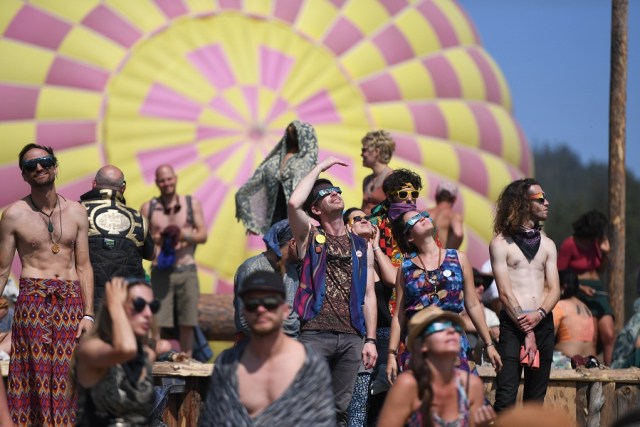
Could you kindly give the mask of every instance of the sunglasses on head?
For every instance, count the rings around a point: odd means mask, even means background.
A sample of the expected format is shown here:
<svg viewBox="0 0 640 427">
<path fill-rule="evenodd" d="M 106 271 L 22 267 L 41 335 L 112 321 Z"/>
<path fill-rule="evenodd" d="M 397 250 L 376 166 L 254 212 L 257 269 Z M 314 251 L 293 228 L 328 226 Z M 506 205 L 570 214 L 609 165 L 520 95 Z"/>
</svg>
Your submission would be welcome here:
<svg viewBox="0 0 640 427">
<path fill-rule="evenodd" d="M 45 169 L 52 167 L 56 165 L 56 158 L 52 156 L 47 156 L 23 161 L 21 167 L 23 171 L 25 170 L 29 172 L 32 172 L 36 170 L 38 164 Z"/>
<path fill-rule="evenodd" d="M 400 200 L 405 200 L 409 198 L 410 195 L 412 197 L 411 198 L 415 200 L 419 197 L 419 191 L 417 190 L 400 190 L 395 193 L 397 198 Z"/>
<path fill-rule="evenodd" d="M 437 321 L 430 324 L 424 329 L 420 336 L 424 338 L 436 333 L 444 331 L 452 327 L 457 333 L 462 334 L 464 329 L 459 325 L 449 320 L 446 321 Z"/>
<path fill-rule="evenodd" d="M 363 220 L 368 222 L 370 221 L 370 217 L 366 215 L 356 215 L 349 219 L 348 223 L 350 224 L 348 225 L 352 225 L 355 223 L 363 221 Z"/>
<path fill-rule="evenodd" d="M 133 308 L 136 313 L 140 313 L 144 311 L 145 307 L 148 305 L 152 313 L 155 314 L 157 313 L 160 307 L 160 301 L 156 300 L 149 302 L 145 300 L 141 297 L 138 297 L 133 300 Z"/>
<path fill-rule="evenodd" d="M 272 311 L 276 309 L 283 303 L 283 299 L 278 297 L 272 296 L 273 297 L 256 298 L 252 298 L 243 300 L 243 304 L 245 309 L 249 312 L 255 312 L 260 306 L 264 307 L 267 311 Z"/>
<path fill-rule="evenodd" d="M 404 230 L 404 234 L 405 234 L 419 221 L 423 218 L 428 218 L 430 217 L 429 212 L 426 211 L 419 213 L 410 218 L 405 224 Z"/>
<path fill-rule="evenodd" d="M 529 199 L 538 203 L 543 204 L 546 202 L 544 201 L 548 201 L 544 192 L 540 192 L 542 193 L 537 193 L 529 196 Z"/>
<path fill-rule="evenodd" d="M 329 195 L 334 192 L 341 194 L 342 192 L 340 188 L 338 187 L 334 186 L 322 189 L 317 192 L 313 201 L 313 205 L 314 204 L 318 201 L 324 197 Z"/>
</svg>

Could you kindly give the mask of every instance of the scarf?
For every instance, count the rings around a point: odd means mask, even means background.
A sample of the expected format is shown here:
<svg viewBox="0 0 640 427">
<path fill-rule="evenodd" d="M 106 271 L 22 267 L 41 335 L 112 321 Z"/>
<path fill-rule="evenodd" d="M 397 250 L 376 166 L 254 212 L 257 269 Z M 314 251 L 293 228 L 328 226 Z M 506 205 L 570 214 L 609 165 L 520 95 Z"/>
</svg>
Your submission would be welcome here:
<svg viewBox="0 0 640 427">
<path fill-rule="evenodd" d="M 411 203 L 390 203 L 388 213 L 388 217 L 391 221 L 395 221 L 395 220 L 403 215 L 407 212 L 412 211 L 416 211 L 418 210 L 415 204 Z"/>
<path fill-rule="evenodd" d="M 537 226 L 532 229 L 524 228 L 519 229 L 512 237 L 517 246 L 518 246 L 529 262 L 536 256 L 540 245 L 541 239 L 540 226 Z"/>
</svg>

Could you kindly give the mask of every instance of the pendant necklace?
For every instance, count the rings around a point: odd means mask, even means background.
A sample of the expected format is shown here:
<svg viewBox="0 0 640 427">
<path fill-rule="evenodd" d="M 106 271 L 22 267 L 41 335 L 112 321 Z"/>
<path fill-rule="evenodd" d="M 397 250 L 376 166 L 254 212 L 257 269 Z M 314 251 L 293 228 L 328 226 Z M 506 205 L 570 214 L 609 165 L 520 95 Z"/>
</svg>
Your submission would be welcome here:
<svg viewBox="0 0 640 427">
<path fill-rule="evenodd" d="M 46 226 L 49 233 L 51 245 L 51 251 L 55 254 L 60 253 L 60 247 L 59 242 L 62 236 L 62 226 L 61 207 L 59 201 L 59 197 L 57 194 L 56 204 L 50 214 L 45 213 L 43 210 L 38 208 L 34 202 L 31 195 L 29 195 L 29 199 L 32 205 L 39 213 L 43 215 L 42 219 Z M 60 223 L 60 235 L 56 242 L 53 238 L 54 227 L 52 222 L 51 217 L 55 211 L 56 205 L 59 209 Z M 46 217 L 47 219 L 43 218 Z"/>
<path fill-rule="evenodd" d="M 438 261 L 437 268 L 430 272 L 426 269 L 425 265 L 419 253 L 418 255 L 418 260 L 420 261 L 422 268 L 425 273 L 425 277 L 428 282 L 429 283 L 434 286 L 434 294 L 437 293 L 437 285 L 439 281 L 439 277 L 441 260 L 441 251 L 438 247 Z"/>
</svg>

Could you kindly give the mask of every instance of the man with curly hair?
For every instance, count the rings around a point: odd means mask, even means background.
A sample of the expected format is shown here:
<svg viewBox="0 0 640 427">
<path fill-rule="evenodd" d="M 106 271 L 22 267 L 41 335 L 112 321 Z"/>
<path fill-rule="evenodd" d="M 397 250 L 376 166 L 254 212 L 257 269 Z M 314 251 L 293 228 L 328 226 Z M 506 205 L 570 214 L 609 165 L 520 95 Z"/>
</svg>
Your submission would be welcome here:
<svg viewBox="0 0 640 427">
<path fill-rule="evenodd" d="M 524 401 L 535 400 L 542 402 L 545 396 L 551 367 L 555 337 L 552 310 L 559 299 L 560 293 L 555 243 L 540 232 L 541 224 L 548 216 L 549 202 L 540 184 L 532 178 L 523 178 L 508 185 L 500 195 L 496 204 L 496 214 L 494 224 L 495 237 L 490 242 L 490 253 L 492 268 L 498 288 L 503 308 L 500 314 L 500 338 L 498 350 L 503 362 L 503 368 L 497 373 L 495 407 L 497 413 L 515 404 L 520 377 L 524 367 Z"/>
</svg>

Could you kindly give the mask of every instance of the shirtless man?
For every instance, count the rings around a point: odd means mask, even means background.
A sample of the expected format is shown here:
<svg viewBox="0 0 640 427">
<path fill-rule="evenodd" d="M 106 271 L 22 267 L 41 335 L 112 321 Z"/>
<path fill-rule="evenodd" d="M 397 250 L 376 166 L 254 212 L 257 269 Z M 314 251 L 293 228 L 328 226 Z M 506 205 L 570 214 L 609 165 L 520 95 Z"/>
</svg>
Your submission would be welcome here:
<svg viewBox="0 0 640 427">
<path fill-rule="evenodd" d="M 336 426 L 336 418 L 329 369 L 324 360 L 307 345 L 301 343 L 284 334 L 282 326 L 291 309 L 286 302 L 286 292 L 281 273 L 258 271 L 249 275 L 240 285 L 239 296 L 243 301 L 243 315 L 252 334 L 248 340 L 222 353 L 217 360 L 206 402 L 200 418 L 200 427 L 228 425 L 239 426 L 257 425 L 268 426 Z"/>
<path fill-rule="evenodd" d="M 439 238 L 445 248 L 458 249 L 462 242 L 464 237 L 463 220 L 461 214 L 453 211 L 453 206 L 457 198 L 458 188 L 453 182 L 447 181 L 440 181 L 436 189 L 435 196 L 436 206 L 428 210 L 437 228 Z"/>
<path fill-rule="evenodd" d="M 495 410 L 499 412 L 515 404 L 520 377 L 524 366 L 524 389 L 523 400 L 544 400 L 549 379 L 554 345 L 554 328 L 552 311 L 560 296 L 556 248 L 554 242 L 540 232 L 540 221 L 547 219 L 549 202 L 539 183 L 530 177 L 511 182 L 498 197 L 494 227 L 495 235 L 490 244 L 490 258 L 503 309 L 500 314 L 500 340 L 498 344 L 498 351 L 503 361 L 502 370 L 496 374 L 496 387 Z"/>
<path fill-rule="evenodd" d="M 66 199 L 56 192 L 55 181 L 58 171 L 58 163 L 52 148 L 29 143 L 19 153 L 19 164 L 23 178 L 31 187 L 31 193 L 4 209 L 0 224 L 0 295 L 6 285 L 16 249 L 22 265 L 19 296 L 16 302 L 12 334 L 12 347 L 14 351 L 11 357 L 8 380 L 8 399 L 14 423 L 19 426 L 63 426 L 75 424 L 76 401 L 67 390 L 71 389 L 68 372 L 76 341 L 82 333 L 90 329 L 93 323 L 93 274 L 89 258 L 88 241 L 88 223 L 86 211 L 79 203 Z"/>
<path fill-rule="evenodd" d="M 198 324 L 198 311 L 199 285 L 194 255 L 196 245 L 206 243 L 207 235 L 201 204 L 191 196 L 178 195 L 176 191 L 178 178 L 170 165 L 165 164 L 156 168 L 156 184 L 162 195 L 143 204 L 140 211 L 142 215 L 149 219 L 151 236 L 156 246 L 156 259 L 152 265 L 151 281 L 155 295 L 161 300 L 161 308 L 155 317 L 159 327 L 171 329 L 178 325 L 181 351 L 191 357 L 194 343 L 194 329 Z M 174 303 L 177 307 L 176 311 L 178 318 L 174 319 Z"/>
</svg>

